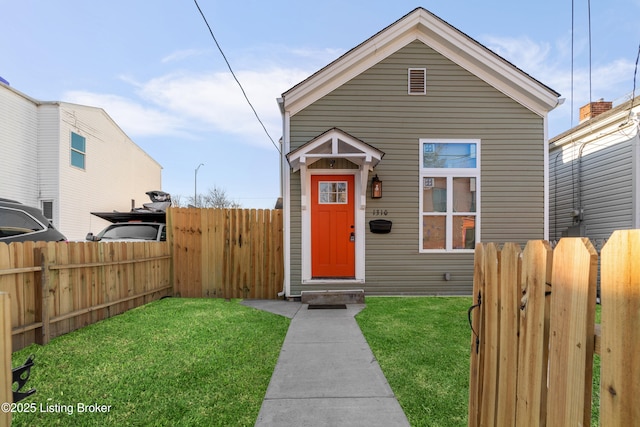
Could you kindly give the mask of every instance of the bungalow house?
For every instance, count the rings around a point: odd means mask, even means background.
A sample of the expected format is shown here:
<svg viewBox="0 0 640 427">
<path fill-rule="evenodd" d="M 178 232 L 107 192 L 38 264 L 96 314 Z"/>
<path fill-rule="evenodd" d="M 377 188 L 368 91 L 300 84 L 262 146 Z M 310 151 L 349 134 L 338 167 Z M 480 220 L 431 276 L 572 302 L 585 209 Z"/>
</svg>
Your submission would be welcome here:
<svg viewBox="0 0 640 427">
<path fill-rule="evenodd" d="M 5 83 L 0 82 L 0 198 L 12 199 L 28 205 L 41 208 L 48 219 L 70 240 L 83 240 L 88 232 L 97 233 L 110 223 L 92 215 L 91 211 L 129 211 L 133 204 L 140 206 L 149 200 L 146 191 L 161 189 L 161 166 L 129 138 L 103 109 L 99 108 L 57 101 L 41 101 L 24 94 Z"/>
<path fill-rule="evenodd" d="M 521 242 L 548 237 L 547 115 L 558 103 L 559 94 L 423 8 L 416 9 L 287 91 L 278 99 L 283 117 L 283 186 L 285 277 L 284 290 L 286 297 L 299 297 L 303 291 L 362 289 L 368 295 L 470 295 L 472 288 L 474 246 L 478 241 Z"/>
<path fill-rule="evenodd" d="M 588 237 L 599 251 L 614 230 L 640 228 L 640 187 L 639 183 L 640 163 L 640 138 L 639 134 L 640 114 L 640 96 L 613 107 L 613 103 L 601 100 L 589 103 L 580 109 L 580 124 L 550 140 L 550 238 L 555 241 L 565 236 Z"/>
</svg>

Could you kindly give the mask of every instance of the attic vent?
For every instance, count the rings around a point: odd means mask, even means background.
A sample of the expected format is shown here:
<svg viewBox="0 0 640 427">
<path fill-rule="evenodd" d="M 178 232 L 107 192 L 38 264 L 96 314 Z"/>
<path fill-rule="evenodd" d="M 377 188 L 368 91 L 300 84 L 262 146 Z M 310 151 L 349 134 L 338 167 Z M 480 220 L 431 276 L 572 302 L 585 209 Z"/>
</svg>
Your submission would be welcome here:
<svg viewBox="0 0 640 427">
<path fill-rule="evenodd" d="M 426 95 L 426 68 L 408 68 L 408 94 L 413 95 Z"/>
</svg>

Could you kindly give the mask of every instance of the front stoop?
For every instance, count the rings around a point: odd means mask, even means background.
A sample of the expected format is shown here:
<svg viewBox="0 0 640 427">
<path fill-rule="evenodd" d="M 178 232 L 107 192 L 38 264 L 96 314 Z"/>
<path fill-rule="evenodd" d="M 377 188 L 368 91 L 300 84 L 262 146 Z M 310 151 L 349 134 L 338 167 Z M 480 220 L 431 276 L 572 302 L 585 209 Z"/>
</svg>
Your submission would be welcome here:
<svg viewBox="0 0 640 427">
<path fill-rule="evenodd" d="M 317 306 L 324 305 L 356 304 L 364 304 L 365 300 L 365 294 L 363 289 L 357 289 L 353 290 L 335 290 L 313 291 L 301 291 L 301 303 Z"/>
</svg>

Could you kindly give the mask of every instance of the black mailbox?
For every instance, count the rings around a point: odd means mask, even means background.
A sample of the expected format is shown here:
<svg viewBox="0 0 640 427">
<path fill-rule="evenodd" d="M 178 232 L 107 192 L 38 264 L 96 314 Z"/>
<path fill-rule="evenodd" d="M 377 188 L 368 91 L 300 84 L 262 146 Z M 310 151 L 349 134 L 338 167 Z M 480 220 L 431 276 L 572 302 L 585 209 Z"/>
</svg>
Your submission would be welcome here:
<svg viewBox="0 0 640 427">
<path fill-rule="evenodd" d="M 388 220 L 380 219 L 376 219 L 378 220 L 373 220 L 369 221 L 370 231 L 373 233 L 381 234 L 385 234 L 390 232 L 392 227 L 392 222 Z"/>
</svg>

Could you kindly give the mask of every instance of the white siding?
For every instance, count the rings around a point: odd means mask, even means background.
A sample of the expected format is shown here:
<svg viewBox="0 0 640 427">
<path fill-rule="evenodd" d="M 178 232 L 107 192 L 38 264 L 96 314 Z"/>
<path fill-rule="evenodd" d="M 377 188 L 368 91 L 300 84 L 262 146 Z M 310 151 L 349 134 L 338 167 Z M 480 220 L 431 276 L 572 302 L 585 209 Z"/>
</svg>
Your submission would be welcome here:
<svg viewBox="0 0 640 427">
<path fill-rule="evenodd" d="M 12 199 L 31 205 L 37 205 L 38 198 L 37 187 L 37 106 L 35 102 L 27 97 L 0 84 L 0 156 L 2 163 L 0 169 L 0 197 Z"/>
<path fill-rule="evenodd" d="M 98 232 L 109 223 L 89 213 L 93 211 L 130 211 L 133 199 L 137 208 L 150 201 L 145 191 L 161 190 L 161 166 L 132 141 L 102 109 L 74 104 L 37 101 L 10 87 L 0 84 L 0 156 L 2 163 L 0 170 L 0 197 L 14 199 L 32 206 L 41 207 L 42 201 L 53 201 L 54 225 L 70 240 L 83 240 L 88 232 Z M 83 136 L 86 140 L 86 166 L 84 170 L 71 166 L 70 157 L 71 131 Z"/>
<path fill-rule="evenodd" d="M 55 227 L 60 229 L 61 225 L 60 209 L 59 182 L 59 141 L 58 137 L 60 124 L 59 111 L 59 104 L 49 103 L 40 106 L 38 113 L 38 141 L 37 145 L 38 157 L 38 189 L 39 201 L 53 201 L 53 222 Z"/>
<path fill-rule="evenodd" d="M 89 213 L 93 211 L 127 211 L 131 209 L 131 201 L 135 199 L 135 206 L 139 207 L 150 201 L 145 191 L 161 189 L 161 166 L 133 142 L 111 119 L 102 109 L 63 103 L 60 109 L 59 149 L 60 189 L 60 202 L 61 230 L 71 240 L 82 240 L 89 231 L 96 233 L 109 224 Z M 71 131 L 86 137 L 85 171 L 70 165 Z"/>
</svg>

